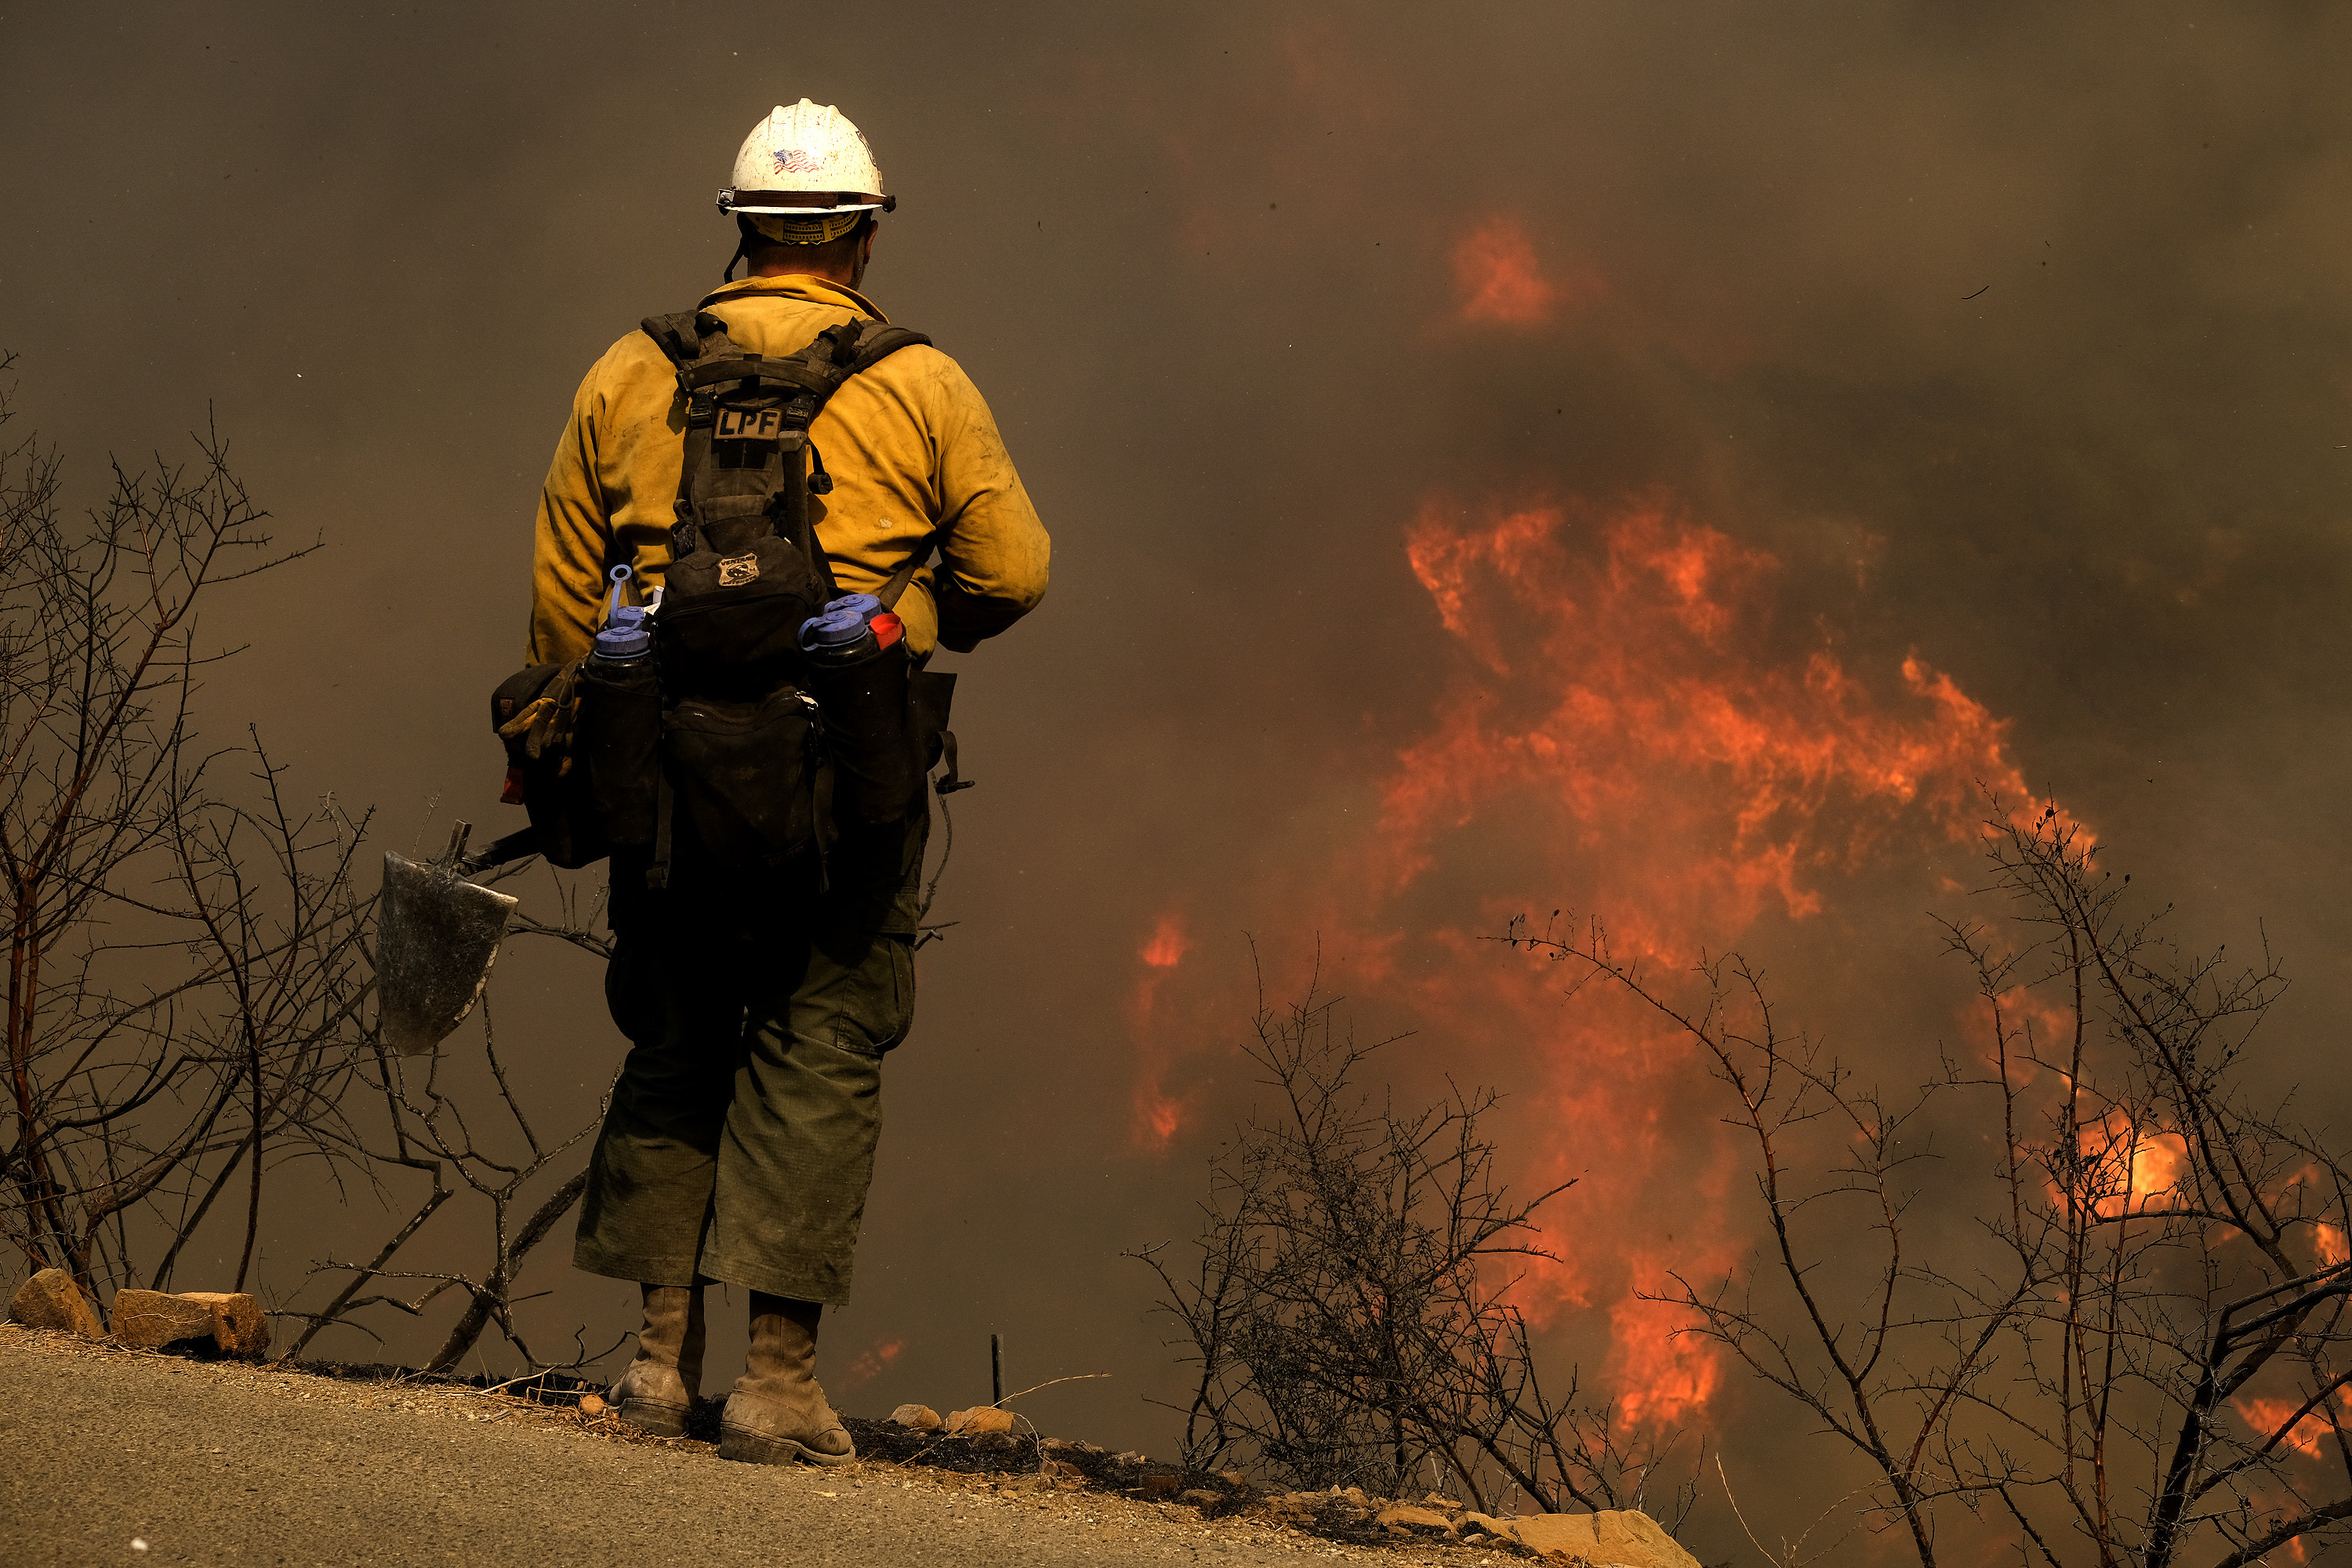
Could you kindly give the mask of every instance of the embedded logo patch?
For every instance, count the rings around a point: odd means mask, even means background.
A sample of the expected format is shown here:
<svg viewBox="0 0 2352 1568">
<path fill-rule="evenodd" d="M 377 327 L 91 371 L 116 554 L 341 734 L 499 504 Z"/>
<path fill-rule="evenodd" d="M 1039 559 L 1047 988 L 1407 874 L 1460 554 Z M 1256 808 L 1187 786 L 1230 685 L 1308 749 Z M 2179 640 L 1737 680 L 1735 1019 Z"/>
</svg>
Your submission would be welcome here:
<svg viewBox="0 0 2352 1568">
<path fill-rule="evenodd" d="M 782 427 L 782 414 L 781 410 L 735 409 L 722 407 L 717 411 L 713 438 L 719 440 L 741 439 L 772 441 L 777 439 Z"/>
<path fill-rule="evenodd" d="M 746 554 L 741 556 L 721 559 L 719 563 L 719 585 L 722 587 L 740 586 L 755 580 L 761 575 L 756 555 Z"/>
</svg>

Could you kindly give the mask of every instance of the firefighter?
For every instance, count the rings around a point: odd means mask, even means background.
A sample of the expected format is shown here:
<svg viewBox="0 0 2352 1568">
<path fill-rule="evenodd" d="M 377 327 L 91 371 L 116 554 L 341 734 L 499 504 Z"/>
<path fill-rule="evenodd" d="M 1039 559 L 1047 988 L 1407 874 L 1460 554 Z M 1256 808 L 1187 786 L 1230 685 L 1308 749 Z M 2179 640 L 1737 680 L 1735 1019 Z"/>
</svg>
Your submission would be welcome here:
<svg viewBox="0 0 2352 1568">
<path fill-rule="evenodd" d="M 657 1435 L 678 1436 L 700 1385 L 706 1283 L 720 1280 L 749 1293 L 750 1353 L 722 1412 L 720 1457 L 767 1463 L 845 1463 L 855 1448 L 814 1375 L 822 1308 L 845 1300 L 880 1128 L 884 1058 L 906 1039 L 913 1017 L 916 927 L 928 803 L 887 827 L 845 828 L 822 861 L 757 872 L 697 861 L 687 845 L 658 891 L 618 852 L 613 864 L 606 1000 L 629 1047 L 591 1163 L 574 1256 L 583 1271 L 640 1284 L 645 1315 L 635 1357 L 612 1392 L 622 1418 Z M 982 396 L 951 357 L 921 343 L 898 350 L 840 384 L 807 432 L 833 481 L 814 512 L 817 542 L 842 593 L 874 592 L 914 566 L 895 608 L 918 664 L 938 645 L 965 653 L 1034 608 L 1046 587 L 1049 542 Z M 627 563 L 642 586 L 659 586 L 671 553 L 687 399 L 666 352 L 642 330 L 615 342 L 583 380 L 548 474 L 537 514 L 530 659 L 540 666 L 581 658 L 596 631 L 610 567 Z M 743 142 L 720 205 L 738 229 L 728 279 L 699 304 L 742 350 L 790 355 L 852 319 L 886 320 L 861 290 L 883 213 L 894 207 L 864 136 L 836 109 L 803 100 L 767 115 Z"/>
</svg>

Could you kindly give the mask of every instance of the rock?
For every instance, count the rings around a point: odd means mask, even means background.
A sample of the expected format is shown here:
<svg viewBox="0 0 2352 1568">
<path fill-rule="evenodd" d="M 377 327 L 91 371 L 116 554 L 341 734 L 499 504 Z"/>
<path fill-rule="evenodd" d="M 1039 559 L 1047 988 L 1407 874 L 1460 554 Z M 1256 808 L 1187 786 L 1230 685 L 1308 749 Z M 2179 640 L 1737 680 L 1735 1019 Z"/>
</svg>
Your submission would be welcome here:
<svg viewBox="0 0 2352 1568">
<path fill-rule="evenodd" d="M 1374 1516 L 1376 1523 L 1419 1532 L 1451 1533 L 1454 1526 L 1445 1514 L 1426 1507 L 1397 1502 L 1382 1509 Z"/>
<path fill-rule="evenodd" d="M 1247 1486 L 1246 1478 L 1238 1470 L 1227 1470 L 1217 1474 L 1217 1479 L 1228 1486 L 1238 1489 Z"/>
<path fill-rule="evenodd" d="M 62 1331 L 92 1339 L 102 1338 L 105 1331 L 93 1306 L 67 1270 L 53 1268 L 39 1270 L 24 1282 L 12 1299 L 8 1321 L 31 1328 Z"/>
<path fill-rule="evenodd" d="M 974 1436 L 997 1432 L 1011 1432 L 1014 1426 L 1014 1418 L 1012 1413 L 991 1405 L 954 1411 L 947 1418 L 944 1430 L 950 1435 Z"/>
<path fill-rule="evenodd" d="M 1004 1454 L 1017 1451 L 1021 1446 L 1021 1440 L 1017 1434 L 1007 1431 L 981 1432 L 973 1440 L 973 1447 L 982 1453 Z"/>
<path fill-rule="evenodd" d="M 1177 1495 L 1181 1484 L 1181 1476 L 1171 1472 L 1160 1472 L 1140 1477 L 1137 1486 L 1146 1499 L 1163 1501 Z"/>
<path fill-rule="evenodd" d="M 1588 1514 L 1534 1514 L 1508 1521 L 1474 1512 L 1466 1517 L 1489 1532 L 1511 1540 L 1540 1554 L 1588 1559 L 1591 1563 L 1633 1568 L 1701 1568 L 1699 1563 L 1647 1515 L 1634 1510 L 1616 1510 Z"/>
<path fill-rule="evenodd" d="M 209 1305 L 156 1290 L 123 1289 L 116 1293 L 112 1307 L 110 1330 L 115 1338 L 128 1346 L 151 1349 L 182 1341 L 212 1337 L 213 1314 Z"/>
<path fill-rule="evenodd" d="M 268 1316 L 251 1295 L 240 1293 L 186 1292 L 180 1299 L 206 1305 L 213 1313 L 212 1333 L 215 1342 L 224 1353 L 258 1361 L 270 1344 L 271 1333 Z"/>
<path fill-rule="evenodd" d="M 1062 1483 L 1084 1480 L 1084 1473 L 1079 1467 L 1066 1460 L 1048 1458 L 1042 1462 L 1041 1474 Z"/>
<path fill-rule="evenodd" d="M 1112 1462 L 1125 1466 L 1135 1467 L 1148 1463 L 1147 1456 L 1136 1451 L 1125 1451 L 1112 1456 Z"/>
<path fill-rule="evenodd" d="M 1184 1490 L 1178 1494 L 1177 1500 L 1204 1509 L 1218 1506 L 1226 1500 L 1223 1494 L 1196 1488 Z"/>
<path fill-rule="evenodd" d="M 583 1396 L 579 1404 L 579 1409 L 583 1416 L 593 1419 L 603 1415 L 609 1409 L 606 1402 L 598 1394 L 589 1394 Z"/>
<path fill-rule="evenodd" d="M 895 1408 L 887 1418 L 890 1422 L 916 1431 L 930 1431 L 938 1429 L 941 1425 L 941 1419 L 935 1410 L 919 1404 L 907 1404 Z"/>
<path fill-rule="evenodd" d="M 186 1341 L 209 1339 L 222 1353 L 258 1360 L 271 1340 L 268 1319 L 251 1295 L 240 1293 L 191 1292 L 175 1294 L 126 1289 L 115 1294 L 110 1331 L 117 1341 L 133 1348 L 154 1349 Z"/>
</svg>

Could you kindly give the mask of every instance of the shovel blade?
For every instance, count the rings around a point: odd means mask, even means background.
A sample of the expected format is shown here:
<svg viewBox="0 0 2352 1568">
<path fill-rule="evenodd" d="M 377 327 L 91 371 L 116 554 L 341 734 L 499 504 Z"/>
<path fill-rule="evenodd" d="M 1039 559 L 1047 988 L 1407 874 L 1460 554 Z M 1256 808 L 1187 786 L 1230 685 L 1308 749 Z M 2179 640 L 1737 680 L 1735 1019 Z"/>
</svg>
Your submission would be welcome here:
<svg viewBox="0 0 2352 1568">
<path fill-rule="evenodd" d="M 449 867 L 419 864 L 388 851 L 377 911 L 377 980 L 380 1034 L 386 1044 L 402 1055 L 429 1054 L 470 1012 L 484 990 L 511 910 L 519 900 L 464 880 Z"/>
</svg>

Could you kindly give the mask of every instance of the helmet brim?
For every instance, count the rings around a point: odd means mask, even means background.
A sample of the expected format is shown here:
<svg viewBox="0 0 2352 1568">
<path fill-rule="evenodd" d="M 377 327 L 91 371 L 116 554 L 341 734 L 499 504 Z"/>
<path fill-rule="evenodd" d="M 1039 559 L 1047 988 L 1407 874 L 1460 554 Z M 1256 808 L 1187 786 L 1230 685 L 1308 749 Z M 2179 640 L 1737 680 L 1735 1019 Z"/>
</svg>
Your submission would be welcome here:
<svg viewBox="0 0 2352 1568">
<path fill-rule="evenodd" d="M 856 192 L 745 190 L 726 188 L 718 193 L 717 205 L 721 213 L 787 216 L 824 216 L 851 211 L 895 210 L 896 196 Z"/>
</svg>

